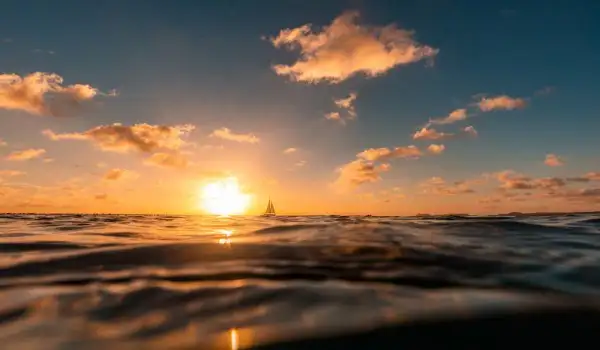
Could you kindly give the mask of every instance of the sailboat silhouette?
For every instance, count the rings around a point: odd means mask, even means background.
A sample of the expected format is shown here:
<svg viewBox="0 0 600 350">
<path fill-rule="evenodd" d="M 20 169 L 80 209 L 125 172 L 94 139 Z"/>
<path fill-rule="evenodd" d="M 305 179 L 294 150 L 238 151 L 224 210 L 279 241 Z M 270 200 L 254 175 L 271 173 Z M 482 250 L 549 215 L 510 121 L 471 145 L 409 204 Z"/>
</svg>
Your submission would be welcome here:
<svg viewBox="0 0 600 350">
<path fill-rule="evenodd" d="M 269 199 L 267 207 L 265 213 L 261 216 L 274 216 L 276 215 L 273 203 L 269 196 Z"/>
</svg>

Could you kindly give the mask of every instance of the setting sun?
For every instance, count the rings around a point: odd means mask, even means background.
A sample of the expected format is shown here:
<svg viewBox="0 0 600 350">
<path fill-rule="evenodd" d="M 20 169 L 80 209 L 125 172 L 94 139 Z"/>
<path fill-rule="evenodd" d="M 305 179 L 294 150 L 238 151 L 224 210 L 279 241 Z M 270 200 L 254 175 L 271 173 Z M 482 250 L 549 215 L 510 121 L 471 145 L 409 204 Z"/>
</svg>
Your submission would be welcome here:
<svg viewBox="0 0 600 350">
<path fill-rule="evenodd" d="M 246 210 L 250 202 L 250 195 L 241 192 L 239 187 L 237 178 L 232 177 L 213 182 L 206 185 L 202 188 L 201 199 L 201 205 L 208 213 L 216 215 L 234 215 L 243 214 Z"/>
</svg>

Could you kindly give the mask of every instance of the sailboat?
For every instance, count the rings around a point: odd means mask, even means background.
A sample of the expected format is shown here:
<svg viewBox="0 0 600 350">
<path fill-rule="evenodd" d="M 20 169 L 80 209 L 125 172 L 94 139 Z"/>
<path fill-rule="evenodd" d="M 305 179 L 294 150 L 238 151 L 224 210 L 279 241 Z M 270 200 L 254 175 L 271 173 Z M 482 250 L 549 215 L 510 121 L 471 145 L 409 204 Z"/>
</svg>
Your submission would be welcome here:
<svg viewBox="0 0 600 350">
<path fill-rule="evenodd" d="M 276 215 L 273 203 L 269 197 L 269 199 L 268 204 L 265 213 L 261 216 L 274 216 Z"/>
</svg>

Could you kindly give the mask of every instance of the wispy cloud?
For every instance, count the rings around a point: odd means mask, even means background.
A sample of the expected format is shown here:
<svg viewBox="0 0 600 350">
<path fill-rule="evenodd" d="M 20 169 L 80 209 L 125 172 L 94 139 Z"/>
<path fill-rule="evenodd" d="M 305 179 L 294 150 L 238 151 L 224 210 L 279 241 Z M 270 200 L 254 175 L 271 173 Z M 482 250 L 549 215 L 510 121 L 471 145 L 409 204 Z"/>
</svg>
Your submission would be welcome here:
<svg viewBox="0 0 600 350">
<path fill-rule="evenodd" d="M 481 111 L 486 112 L 497 110 L 508 110 L 521 109 L 526 107 L 527 103 L 526 99 L 520 98 L 515 98 L 505 95 L 493 97 L 488 98 L 484 97 L 477 104 L 477 105 Z"/>
<path fill-rule="evenodd" d="M 291 147 L 286 149 L 282 152 L 285 154 L 291 154 L 297 152 L 297 149 L 293 147 Z"/>
<path fill-rule="evenodd" d="M 56 116 L 69 114 L 80 108 L 82 103 L 90 100 L 99 95 L 108 95 L 102 93 L 97 89 L 89 85 L 81 84 L 76 84 L 63 86 L 63 78 L 59 75 L 51 73 L 36 72 L 23 77 L 16 74 L 0 74 L 0 108 L 3 109 L 24 111 L 36 115 L 49 115 Z"/>
<path fill-rule="evenodd" d="M 55 51 L 51 50 L 38 49 L 34 49 L 33 51 L 32 49 L 32 53 L 39 54 L 45 54 L 54 55 L 55 53 Z"/>
<path fill-rule="evenodd" d="M 422 152 L 414 145 L 404 147 L 388 148 L 373 148 L 367 149 L 357 154 L 356 157 L 367 161 L 381 161 L 388 160 L 394 158 L 417 158 L 422 155 Z"/>
<path fill-rule="evenodd" d="M 26 173 L 22 171 L 12 170 L 0 170 L 0 179 L 4 178 L 20 176 L 25 175 Z"/>
<path fill-rule="evenodd" d="M 188 159 L 183 155 L 176 153 L 167 153 L 159 152 L 161 153 L 156 153 L 147 158 L 144 163 L 147 165 L 151 165 L 156 166 L 182 169 L 187 167 L 189 163 Z"/>
<path fill-rule="evenodd" d="M 444 125 L 445 124 L 450 124 L 467 119 L 468 115 L 466 109 L 462 108 L 461 109 L 457 109 L 453 111 L 447 116 L 443 118 L 436 119 L 430 120 L 427 126 L 434 124 Z"/>
<path fill-rule="evenodd" d="M 562 159 L 556 155 L 554 154 L 547 154 L 545 158 L 544 163 L 548 166 L 552 167 L 556 167 L 564 165 L 564 163 Z"/>
<path fill-rule="evenodd" d="M 359 13 L 355 11 L 348 11 L 333 20 L 329 26 L 324 26 L 321 31 L 313 32 L 312 26 L 308 24 L 295 28 L 281 30 L 278 36 L 270 38 L 271 43 L 276 47 L 286 47 L 300 52 L 300 56 L 297 61 L 290 65 L 279 64 L 272 67 L 278 75 L 287 76 L 292 80 L 301 82 L 316 83 L 324 81 L 331 83 L 339 83 L 359 73 L 372 77 L 383 74 L 396 66 L 403 65 L 434 57 L 439 50 L 420 44 L 413 39 L 413 31 L 398 29 L 394 24 L 382 27 L 357 24 Z"/>
<path fill-rule="evenodd" d="M 440 140 L 449 138 L 454 136 L 454 134 L 450 133 L 439 132 L 436 130 L 432 128 L 428 128 L 424 127 L 413 134 L 413 139 L 418 140 L 422 139 L 423 140 Z"/>
<path fill-rule="evenodd" d="M 428 146 L 427 150 L 432 154 L 438 155 L 444 152 L 445 148 L 446 147 L 442 144 L 432 144 Z"/>
<path fill-rule="evenodd" d="M 356 92 L 351 92 L 348 97 L 339 99 L 335 99 L 334 102 L 337 107 L 344 110 L 348 113 L 349 119 L 353 119 L 357 116 L 355 108 L 354 103 L 357 97 L 358 96 Z"/>
<path fill-rule="evenodd" d="M 7 142 L 6 142 L 0 138 L 0 147 L 3 147 L 8 145 Z"/>
<path fill-rule="evenodd" d="M 339 112 L 330 112 L 325 114 L 325 118 L 329 120 L 339 121 L 341 124 L 345 124 L 346 122 L 344 118 L 343 120 Z"/>
<path fill-rule="evenodd" d="M 227 140 L 243 143 L 250 143 L 252 144 L 259 143 L 260 139 L 252 133 L 236 133 L 227 128 L 224 127 L 213 131 L 210 135 L 210 137 L 215 137 Z"/>
<path fill-rule="evenodd" d="M 456 181 L 452 183 L 447 183 L 447 181 L 440 177 L 432 177 L 423 182 L 419 185 L 425 194 L 442 195 L 451 195 L 468 194 L 475 193 L 475 190 L 470 186 L 473 184 L 478 182 L 472 181 Z"/>
<path fill-rule="evenodd" d="M 128 170 L 124 169 L 114 168 L 105 173 L 103 177 L 104 180 L 110 181 L 123 180 L 130 179 L 134 179 L 139 177 L 139 174 L 133 171 Z"/>
<path fill-rule="evenodd" d="M 192 125 L 177 125 L 173 126 L 142 124 L 136 124 L 131 126 L 127 126 L 120 124 L 113 124 L 111 125 L 99 126 L 83 132 L 57 134 L 51 130 L 45 130 L 41 132 L 52 140 L 85 140 L 93 143 L 102 150 L 107 151 L 124 153 L 134 151 L 145 153 L 150 153 L 162 150 L 178 150 L 187 143 L 181 138 L 187 135 L 196 128 Z"/>
<path fill-rule="evenodd" d="M 9 154 L 6 158 L 7 160 L 16 161 L 23 161 L 32 159 L 37 158 L 41 156 L 46 153 L 46 149 L 35 149 L 31 148 L 33 149 L 27 149 L 19 151 L 15 151 Z"/>
</svg>

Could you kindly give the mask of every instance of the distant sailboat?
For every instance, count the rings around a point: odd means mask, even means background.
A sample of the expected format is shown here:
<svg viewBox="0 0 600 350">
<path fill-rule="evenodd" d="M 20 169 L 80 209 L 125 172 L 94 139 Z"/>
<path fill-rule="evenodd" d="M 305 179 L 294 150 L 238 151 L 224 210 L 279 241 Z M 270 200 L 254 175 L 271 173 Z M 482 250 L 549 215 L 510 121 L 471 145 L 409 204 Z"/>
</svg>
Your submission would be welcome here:
<svg viewBox="0 0 600 350">
<path fill-rule="evenodd" d="M 274 216 L 276 215 L 275 211 L 274 206 L 270 198 L 269 199 L 268 204 L 265 213 L 264 212 L 263 216 Z"/>
</svg>

